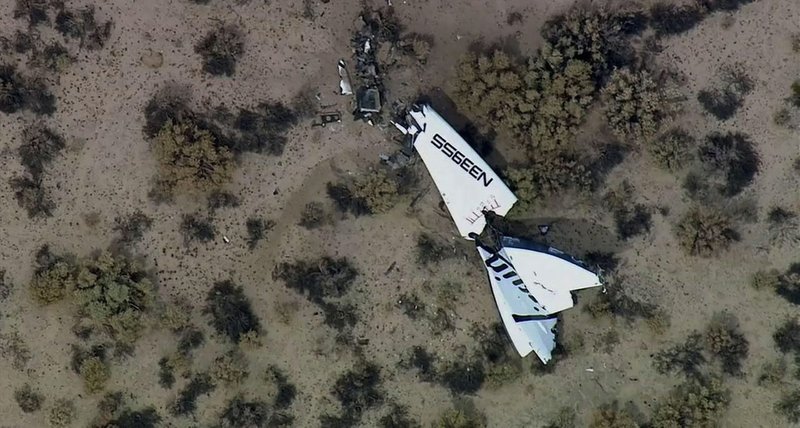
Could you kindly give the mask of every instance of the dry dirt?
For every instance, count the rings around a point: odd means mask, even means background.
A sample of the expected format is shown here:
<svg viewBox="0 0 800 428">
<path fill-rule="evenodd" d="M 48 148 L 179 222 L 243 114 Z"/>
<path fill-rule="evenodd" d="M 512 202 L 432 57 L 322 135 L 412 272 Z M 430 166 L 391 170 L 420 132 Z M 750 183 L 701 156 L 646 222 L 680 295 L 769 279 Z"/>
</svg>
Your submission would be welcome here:
<svg viewBox="0 0 800 428">
<path fill-rule="evenodd" d="M 36 119 L 28 114 L 0 115 L 0 265 L 15 290 L 0 306 L 0 334 L 19 333 L 33 354 L 23 371 L 13 367 L 10 358 L 0 358 L 2 427 L 44 427 L 46 411 L 23 415 L 13 398 L 13 391 L 28 381 L 45 393 L 47 406 L 59 397 L 74 398 L 78 409 L 74 426 L 86 426 L 94 415 L 99 396 L 85 393 L 80 378 L 69 369 L 72 317 L 69 303 L 39 308 L 26 293 L 35 252 L 43 244 L 83 256 L 110 245 L 114 218 L 141 209 L 156 221 L 136 250 L 156 271 L 162 297 L 186 297 L 194 306 L 194 322 L 212 335 L 201 309 L 208 290 L 215 281 L 230 279 L 243 286 L 265 328 L 262 347 L 248 352 L 250 379 L 238 388 L 222 388 L 200 398 L 194 418 L 171 418 L 165 408 L 185 380 L 169 391 L 157 385 L 158 360 L 175 345 L 172 335 L 153 329 L 138 343 L 134 357 L 114 364 L 108 389 L 131 393 L 133 406 L 155 405 L 166 426 L 205 426 L 213 422 L 226 400 L 239 392 L 256 397 L 264 393 L 259 375 L 272 363 L 285 370 L 300 392 L 291 409 L 298 427 L 317 426 L 320 413 L 336 414 L 337 404 L 329 392 L 334 380 L 356 360 L 349 348 L 335 343 L 335 332 L 324 325 L 316 307 L 272 277 L 273 266 L 282 261 L 325 255 L 349 256 L 360 272 L 353 298 L 361 311 L 355 337 L 364 341 L 365 357 L 382 365 L 388 399 L 404 404 L 427 427 L 454 397 L 443 387 L 423 382 L 397 364 L 412 345 L 423 345 L 449 360 L 476 346 L 468 333 L 474 322 L 485 327 L 497 321 L 491 294 L 473 251 L 458 239 L 451 220 L 439 214 L 439 195 L 424 172 L 422 187 L 430 189 L 412 209 L 407 201 L 387 214 L 354 218 L 337 214 L 332 225 L 309 231 L 296 223 L 306 202 L 325 201 L 325 183 L 370 168 L 381 154 L 396 150 L 393 131 L 351 121 L 349 100 L 337 94 L 336 60 L 350 57 L 349 38 L 362 5 L 356 1 L 310 2 L 314 18 L 303 17 L 303 2 L 285 0 L 232 2 L 215 0 L 201 6 L 186 0 L 108 0 L 97 4 L 99 18 L 115 20 L 111 40 L 104 50 L 75 52 L 78 58 L 56 84 L 57 112 L 46 122 L 68 137 L 69 149 L 53 163 L 48 183 L 58 204 L 53 217 L 33 221 L 17 205 L 7 181 L 21 169 L 16 153 L 22 127 Z M 623 244 L 614 243 L 610 216 L 582 202 L 565 202 L 547 211 L 518 213 L 523 218 L 558 218 L 550 239 L 579 254 L 591 249 L 616 250 L 635 294 L 668 310 L 673 323 L 667 333 L 657 337 L 642 323 L 595 321 L 580 309 L 594 292 L 581 292 L 579 307 L 565 313 L 561 324 L 569 341 L 581 337 L 585 345 L 545 376 L 528 373 L 501 388 L 484 388 L 473 397 L 493 428 L 541 426 L 563 405 L 576 409 L 582 427 L 593 408 L 610 401 L 632 402 L 644 412 L 677 381 L 653 371 L 650 355 L 705 325 L 714 311 L 727 310 L 737 314 L 751 346 L 743 377 L 730 380 L 733 400 L 721 426 L 782 426 L 787 423 L 771 410 L 781 390 L 758 387 L 755 382 L 761 363 L 778 357 L 770 333 L 797 309 L 771 293 L 758 292 L 748 287 L 749 276 L 760 267 L 784 268 L 796 259 L 797 247 L 769 248 L 763 223 L 749 224 L 731 250 L 710 260 L 685 256 L 678 247 L 671 228 L 689 205 L 678 179 L 655 169 L 644 156 L 634 154 L 613 171 L 609 184 L 628 178 L 648 203 L 670 207 L 667 216 L 655 215 L 653 231 Z M 800 70 L 800 55 L 792 53 L 788 35 L 799 30 L 800 4 L 792 0 L 762 0 L 733 14 L 734 23 L 724 29 L 725 14 L 713 15 L 693 30 L 667 40 L 658 62 L 686 76 L 684 112 L 679 118 L 698 139 L 714 128 L 744 130 L 752 136 L 765 164 L 747 193 L 757 200 L 761 219 L 774 203 L 800 209 L 797 175 L 792 175 L 790 163 L 800 152 L 798 133 L 775 127 L 771 119 Z M 320 93 L 320 103 L 343 113 L 343 123 L 314 129 L 308 120 L 295 128 L 282 157 L 245 154 L 228 189 L 243 198 L 241 207 L 221 210 L 216 217 L 217 241 L 185 247 L 178 230 L 181 214 L 204 209 L 204 200 L 183 195 L 173 204 L 154 205 L 147 197 L 156 164 L 142 131 L 144 105 L 158 88 L 170 81 L 191 85 L 195 106 L 248 106 L 267 99 L 290 101 L 304 87 Z M 392 77 L 395 93 L 445 93 L 456 61 L 472 42 L 513 39 L 522 53 L 532 53 L 540 42 L 539 27 L 548 17 L 569 7 L 572 1 L 541 0 L 465 1 L 458 4 L 444 0 L 394 1 L 394 10 L 409 31 L 432 35 L 435 42 L 428 64 L 399 71 Z M 719 65 L 741 61 L 757 84 L 734 120 L 722 123 L 706 119 L 695 99 L 696 90 L 707 86 Z M 246 52 L 231 79 L 205 75 L 193 46 L 215 20 L 240 23 L 246 34 Z M 455 282 L 462 286 L 451 312 L 457 329 L 439 334 L 425 321 L 412 321 L 395 306 L 400 294 L 412 292 L 433 301 L 438 288 Z M 421 230 L 453 243 L 460 256 L 432 268 L 421 267 L 415 260 L 415 241 Z M 245 220 L 255 214 L 276 221 L 276 226 L 254 251 L 247 250 Z M 0 3 L 0 27 L 4 36 L 25 25 L 11 18 L 13 1 Z M 194 366 L 202 371 L 222 348 L 217 338 L 201 349 Z M 612 328 L 619 333 L 621 342 L 609 351 L 594 345 Z M 163 54 L 163 65 L 154 69 L 141 61 L 155 51 Z M 363 426 L 374 426 L 384 410 L 367 412 Z M 510 12 L 521 12 L 523 24 L 506 24 Z M 101 221 L 90 226 L 84 218 L 98 212 Z"/>
</svg>

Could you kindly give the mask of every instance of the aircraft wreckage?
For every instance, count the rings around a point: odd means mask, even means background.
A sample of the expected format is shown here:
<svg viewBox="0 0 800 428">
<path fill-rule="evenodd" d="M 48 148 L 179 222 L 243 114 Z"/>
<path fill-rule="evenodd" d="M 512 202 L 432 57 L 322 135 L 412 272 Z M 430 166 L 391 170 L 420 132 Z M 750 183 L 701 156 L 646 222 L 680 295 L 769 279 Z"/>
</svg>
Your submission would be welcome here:
<svg viewBox="0 0 800 428">
<path fill-rule="evenodd" d="M 406 135 L 426 166 L 462 238 L 474 241 L 478 252 L 484 263 L 499 314 L 517 352 L 523 357 L 534 351 L 544 364 L 551 360 L 556 341 L 557 314 L 574 306 L 573 291 L 602 285 L 599 275 L 574 258 L 553 247 L 508 236 L 498 236 L 494 247 L 482 243 L 478 237 L 487 225 L 487 213 L 491 212 L 498 216 L 505 216 L 517 201 L 516 197 L 493 170 L 431 106 L 425 104 L 412 107 L 406 117 L 407 125 L 393 124 Z"/>
</svg>

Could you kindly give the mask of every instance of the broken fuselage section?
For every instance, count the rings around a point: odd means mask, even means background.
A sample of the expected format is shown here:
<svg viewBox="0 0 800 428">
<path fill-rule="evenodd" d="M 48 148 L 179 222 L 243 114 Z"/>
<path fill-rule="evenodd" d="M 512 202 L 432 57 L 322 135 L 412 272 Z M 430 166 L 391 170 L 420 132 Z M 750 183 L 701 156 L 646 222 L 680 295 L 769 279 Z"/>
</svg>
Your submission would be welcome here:
<svg viewBox="0 0 800 428">
<path fill-rule="evenodd" d="M 500 178 L 466 141 L 429 105 L 414 106 L 407 116 L 407 126 L 395 123 L 396 127 L 410 138 L 411 143 L 424 162 L 461 236 L 474 241 L 487 273 L 498 311 L 514 347 L 522 357 L 534 351 L 543 363 L 549 362 L 556 344 L 555 331 L 558 313 L 574 306 L 573 291 L 602 285 L 600 277 L 577 260 L 552 247 L 511 237 L 500 237 L 497 249 L 483 245 L 477 238 L 483 231 L 487 222 L 485 213 L 490 212 L 503 217 L 518 200 Z"/>
</svg>

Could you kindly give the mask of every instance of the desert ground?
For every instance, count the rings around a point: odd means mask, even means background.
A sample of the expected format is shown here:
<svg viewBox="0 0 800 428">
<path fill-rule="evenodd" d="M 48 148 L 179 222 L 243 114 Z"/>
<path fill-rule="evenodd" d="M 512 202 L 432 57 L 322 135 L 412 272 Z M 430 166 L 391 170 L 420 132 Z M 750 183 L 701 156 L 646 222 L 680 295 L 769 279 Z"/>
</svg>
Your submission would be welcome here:
<svg viewBox="0 0 800 428">
<path fill-rule="evenodd" d="M 42 40 L 62 42 L 72 62 L 57 71 L 40 70 L 22 54 L 6 48 L 0 59 L 46 82 L 57 102 L 51 115 L 24 110 L 0 114 L 0 270 L 5 272 L 0 300 L 0 414 L 2 427 L 35 427 L 53 425 L 52 409 L 59 399 L 72 401 L 72 418 L 61 426 L 109 426 L 97 406 L 107 393 L 120 392 L 128 409 L 153 408 L 159 417 L 154 427 L 276 426 L 275 419 L 239 425 L 219 420 L 232 397 L 268 401 L 277 393 L 265 373 L 276 366 L 296 388 L 296 397 L 281 411 L 290 416 L 287 427 L 335 426 L 331 418 L 345 412 L 333 389 L 342 374 L 367 361 L 380 369 L 379 395 L 356 411 L 356 419 L 339 418 L 339 426 L 487 426 L 491 427 L 644 426 L 659 404 L 684 377 L 654 369 L 653 355 L 682 342 L 694 331 L 703 332 L 716 313 L 733 314 L 748 345 L 737 374 L 719 374 L 729 399 L 712 424 L 676 422 L 674 426 L 779 427 L 794 423 L 775 404 L 800 386 L 793 356 L 776 348 L 773 332 L 798 313 L 796 304 L 769 290 L 752 288 L 751 279 L 757 271 L 785 270 L 797 260 L 799 240 L 771 241 L 767 217 L 773 206 L 800 211 L 800 175 L 792 164 L 800 155 L 799 130 L 773 121 L 800 75 L 800 53 L 793 50 L 791 35 L 800 32 L 800 3 L 792 0 L 758 0 L 731 11 L 714 11 L 688 31 L 662 37 L 649 65 L 674 77 L 670 91 L 681 107 L 661 127 L 682 126 L 701 144 L 708 133 L 734 131 L 748 134 L 761 161 L 756 175 L 742 192 L 720 203 L 736 215 L 738 240 L 706 258 L 685 252 L 674 232 L 684 213 L 697 203 L 684 190 L 684 174 L 658 169 L 645 150 L 632 149 L 588 195 L 568 192 L 517 206 L 509 216 L 535 236 L 536 224 L 553 224 L 543 240 L 581 258 L 592 252 L 612 253 L 619 262 L 613 273 L 630 299 L 656 307 L 670 323 L 654 329 L 647 317 L 592 313 L 586 308 L 604 292 L 598 289 L 579 291 L 577 306 L 560 315 L 559 340 L 567 352 L 544 371 L 533 353 L 521 360 L 500 332 L 511 376 L 490 376 L 473 390 L 460 391 L 409 366 L 410 351 L 417 346 L 436 356 L 433 363 L 443 371 L 479 352 L 499 319 L 486 276 L 471 242 L 461 239 L 420 159 L 407 167 L 417 179 L 389 210 L 364 216 L 340 211 L 328 195 L 329 183 L 344 182 L 381 168 L 380 156 L 398 152 L 400 135 L 390 124 L 353 120 L 353 97 L 339 95 L 338 59 L 354 64 L 351 39 L 364 9 L 392 10 L 404 34 L 419 34 L 432 41 L 426 61 L 417 62 L 399 54 L 386 69 L 384 110 L 423 94 L 457 127 L 481 122 L 455 100 L 453 85 L 460 59 L 477 45 L 501 45 L 520 58 L 535 55 L 545 41 L 539 32 L 545 22 L 577 5 L 568 0 L 486 1 L 395 0 L 391 2 L 250 0 L 66 1 L 67 8 L 94 6 L 97 20 L 114 22 L 103 46 L 92 50 L 43 23 L 32 28 L 11 0 L 0 3 L 0 37 L 31 31 Z M 75 334 L 76 303 L 67 298 L 45 306 L 30 296 L 37 252 L 46 243 L 53 252 L 87 258 L 118 243 L 117 219 L 139 211 L 153 223 L 124 253 L 141 260 L 163 305 L 182 301 L 188 324 L 203 332 L 206 341 L 191 353 L 188 369 L 168 388 L 159 384 L 160 359 L 175 352 L 179 335 L 160 325 L 157 306 L 129 354 L 105 356 L 111 374 L 101 390 L 90 392 L 73 366 L 74 346 L 91 344 Z M 239 204 L 210 210 L 206 193 L 177 191 L 170 202 L 156 202 L 150 195 L 160 169 L 146 125 L 145 108 L 159 90 L 175 83 L 186 88 L 193 112 L 249 108 L 267 100 L 293 105 L 301 96 L 314 107 L 287 131 L 283 153 L 237 153 L 231 177 L 219 188 L 239 198 Z M 342 330 L 326 325 L 322 307 L 289 286 L 276 272 L 281 263 L 325 257 L 347 258 L 358 274 L 340 301 L 354 306 L 356 322 Z M 19 153 L 26 127 L 47 126 L 65 138 L 65 148 L 47 166 L 42 181 L 55 204 L 50 215 L 31 216 L 15 197 L 12 179 L 25 173 Z M 211 286 L 227 279 L 241 287 L 260 323 L 257 344 L 238 344 L 215 329 L 205 308 Z M 698 92 L 715 84 L 721 66 L 735 64 L 745 69 L 753 84 L 732 120 L 716 120 L 697 101 Z M 172 412 L 175 400 L 194 375 L 210 371 L 217 358 L 235 347 L 244 357 L 247 376 L 198 395 L 196 409 L 181 415 Z M 209 74 L 195 48 L 208 31 L 221 23 L 234 24 L 242 31 L 244 47 L 231 76 Z M 651 208 L 648 231 L 621 240 L 602 196 L 625 181 L 634 187 L 634 202 Z M 499 170 L 523 158 L 519 142 L 500 131 L 490 142 L 489 162 Z M 589 110 L 575 141 L 612 139 L 599 102 Z M 188 240 L 180 228 L 184 214 L 211 217 L 216 233 L 208 241 Z M 595 410 L 616 401 L 634 425 L 597 425 Z M 421 263 L 417 241 L 424 232 L 447 250 L 437 262 Z M 444 424 L 441 416 L 451 409 L 475 408 L 477 425 Z M 15 393 L 28 384 L 42 396 L 41 409 L 23 411 Z M 774 384 L 759 381 L 765 362 L 785 361 L 790 370 Z M 299 224 L 309 202 L 321 202 L 325 220 L 311 228 Z M 249 246 L 247 222 L 251 217 L 270 221 L 263 239 Z M 578 4 L 587 8 L 649 7 L 656 2 L 592 2 Z M 324 127 L 312 126 L 321 111 L 340 111 L 342 120 Z M 406 422 L 389 425 L 384 416 L 398 407 L 405 409 Z M 564 408 L 575 417 L 572 424 L 552 422 Z M 707 372 L 718 375 L 715 357 L 708 354 Z M 417 296 L 420 306 L 408 309 L 409 296 Z M 350 389 L 368 389 L 356 381 Z"/>
</svg>

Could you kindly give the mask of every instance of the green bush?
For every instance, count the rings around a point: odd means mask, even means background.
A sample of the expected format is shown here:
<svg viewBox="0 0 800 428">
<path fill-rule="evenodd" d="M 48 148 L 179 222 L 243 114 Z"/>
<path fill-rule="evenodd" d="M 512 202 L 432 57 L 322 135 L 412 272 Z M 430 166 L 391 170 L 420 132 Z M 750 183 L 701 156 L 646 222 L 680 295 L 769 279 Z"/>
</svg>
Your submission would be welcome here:
<svg viewBox="0 0 800 428">
<path fill-rule="evenodd" d="M 168 119 L 153 139 L 153 149 L 159 164 L 159 173 L 158 177 L 159 185 L 170 191 L 177 189 L 190 192 L 208 192 L 219 188 L 231 179 L 233 167 L 233 156 L 227 148 L 217 146 L 214 136 L 208 131 L 202 129 L 196 124 L 188 120 L 177 122 Z"/>
<path fill-rule="evenodd" d="M 787 100 L 789 103 L 795 107 L 800 107 L 800 80 L 796 80 L 798 81 L 793 82 L 791 86 L 791 93 Z"/>
<path fill-rule="evenodd" d="M 787 372 L 787 363 L 782 359 L 764 363 L 762 366 L 761 372 L 758 377 L 758 384 L 762 386 L 775 385 L 781 383 Z"/>
<path fill-rule="evenodd" d="M 457 401 L 452 409 L 449 409 L 442 413 L 433 425 L 436 428 L 484 428 L 488 426 L 486 416 L 476 408 L 474 404 L 470 401 Z"/>
<path fill-rule="evenodd" d="M 752 276 L 751 285 L 756 289 L 776 290 L 781 282 L 781 273 L 775 269 L 763 270 L 758 271 Z"/>
<path fill-rule="evenodd" d="M 76 415 L 76 410 L 73 401 L 64 399 L 57 399 L 50 409 L 48 414 L 47 421 L 50 426 L 57 428 L 64 428 L 71 425 Z"/>
<path fill-rule="evenodd" d="M 93 393 L 102 391 L 110 377 L 110 367 L 103 361 L 99 358 L 95 357 L 91 357 L 83 360 L 79 370 L 84 382 L 85 387 L 88 392 Z"/>
<path fill-rule="evenodd" d="M 688 380 L 674 388 L 665 399 L 656 405 L 651 421 L 651 427 L 656 428 L 691 427 L 708 427 L 717 426 L 720 418 L 730 402 L 730 391 L 725 389 L 720 379 L 696 377 Z"/>
<path fill-rule="evenodd" d="M 613 72 L 607 85 L 603 90 L 603 95 L 606 101 L 606 115 L 610 128 L 624 143 L 649 144 L 660 129 L 661 125 L 673 112 L 674 108 L 670 103 L 665 92 L 647 71 L 632 71 L 628 69 L 618 69 Z"/>
<path fill-rule="evenodd" d="M 542 199 L 558 195 L 569 190 L 581 192 L 588 192 L 592 186 L 592 178 L 589 170 L 576 157 L 566 154 L 544 153 L 540 156 L 535 156 L 523 166 L 513 167 L 506 171 L 511 186 L 521 201 L 528 203 L 534 203 Z"/>
<path fill-rule="evenodd" d="M 352 192 L 355 199 L 363 202 L 364 206 L 373 214 L 378 214 L 387 212 L 397 204 L 398 200 L 399 189 L 397 181 L 392 179 L 388 174 L 381 170 L 374 170 L 369 173 L 356 178 L 352 185 Z"/>
<path fill-rule="evenodd" d="M 649 153 L 660 167 L 671 172 L 675 172 L 681 169 L 691 160 L 693 152 L 693 147 L 695 143 L 695 139 L 684 130 L 676 127 L 668 130 L 658 137 L 653 139 L 647 146 Z"/>
<path fill-rule="evenodd" d="M 422 425 L 410 416 L 407 407 L 396 404 L 392 404 L 388 413 L 381 417 L 378 423 L 379 428 L 422 428 Z"/>
<path fill-rule="evenodd" d="M 721 212 L 712 208 L 704 208 L 699 206 L 690 209 L 682 218 L 677 226 L 676 233 L 680 246 L 689 254 L 704 257 L 708 257 L 727 248 L 739 238 L 730 218 Z"/>
<path fill-rule="evenodd" d="M 30 413 L 38 411 L 40 409 L 45 398 L 42 394 L 32 388 L 29 384 L 26 384 L 14 392 L 14 398 L 21 410 L 25 413 Z"/>
<path fill-rule="evenodd" d="M 240 59 L 244 52 L 244 36 L 241 30 L 237 26 L 220 24 L 215 28 L 209 31 L 200 41 L 195 48 L 195 52 L 201 56 L 203 60 L 203 70 L 210 74 L 217 76 L 232 76 L 235 71 L 236 62 Z"/>
<path fill-rule="evenodd" d="M 251 305 L 241 286 L 236 286 L 231 280 L 214 283 L 206 298 L 206 305 L 204 312 L 211 316 L 210 324 L 218 333 L 228 337 L 232 341 L 238 343 L 243 335 L 249 331 L 260 331 L 260 322 L 258 318 L 253 312 Z"/>
<path fill-rule="evenodd" d="M 285 280 L 286 286 L 299 292 L 304 295 L 311 301 L 318 304 L 323 303 L 328 299 L 341 297 L 347 293 L 358 276 L 358 272 L 346 258 L 333 259 L 328 257 L 323 257 L 315 260 L 299 261 L 292 263 L 282 263 L 278 265 L 273 273 L 274 278 Z"/>
<path fill-rule="evenodd" d="M 543 428 L 576 428 L 576 413 L 574 409 L 570 407 L 562 407 L 555 415 Z"/>
</svg>

